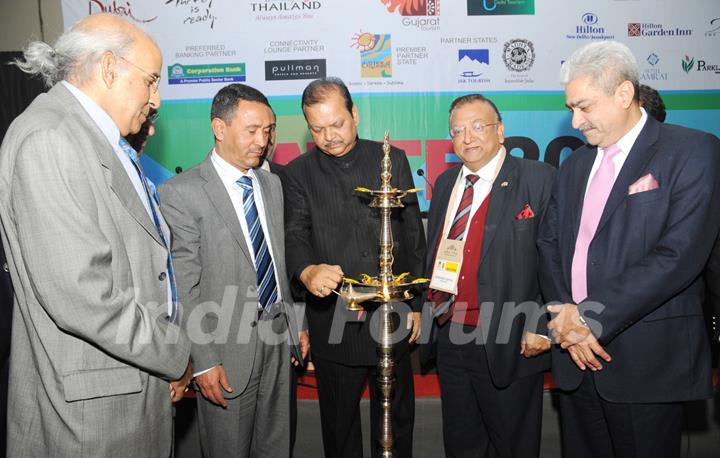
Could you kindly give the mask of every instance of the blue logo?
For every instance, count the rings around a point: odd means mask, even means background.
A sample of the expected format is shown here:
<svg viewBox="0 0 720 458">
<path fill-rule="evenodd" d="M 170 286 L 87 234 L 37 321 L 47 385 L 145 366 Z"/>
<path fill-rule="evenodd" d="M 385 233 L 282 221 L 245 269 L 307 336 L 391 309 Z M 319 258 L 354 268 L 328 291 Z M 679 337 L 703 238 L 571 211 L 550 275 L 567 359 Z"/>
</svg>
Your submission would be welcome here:
<svg viewBox="0 0 720 458">
<path fill-rule="evenodd" d="M 490 63 L 489 60 L 489 49 L 458 49 L 458 61 L 461 67 L 460 78 L 477 78 L 487 71 Z"/>
<path fill-rule="evenodd" d="M 597 23 L 598 21 L 598 17 L 593 13 L 585 13 L 582 17 L 582 21 L 587 25 L 592 25 Z"/>
<path fill-rule="evenodd" d="M 655 53 L 651 53 L 647 58 L 646 61 L 652 66 L 654 66 L 658 64 L 660 60 L 660 59 Z"/>
</svg>

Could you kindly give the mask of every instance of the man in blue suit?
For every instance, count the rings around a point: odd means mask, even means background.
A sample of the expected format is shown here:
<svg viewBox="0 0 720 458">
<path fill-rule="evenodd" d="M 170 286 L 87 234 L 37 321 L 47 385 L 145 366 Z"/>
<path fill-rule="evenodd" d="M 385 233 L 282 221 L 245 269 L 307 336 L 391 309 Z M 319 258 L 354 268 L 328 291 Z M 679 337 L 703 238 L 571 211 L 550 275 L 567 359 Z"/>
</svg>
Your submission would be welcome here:
<svg viewBox="0 0 720 458">
<path fill-rule="evenodd" d="M 574 127 L 582 132 L 589 144 L 576 150 L 562 165 L 540 235 L 542 288 L 553 317 L 547 326 L 558 344 L 552 351 L 553 376 L 559 388 L 564 457 L 679 457 L 683 402 L 711 397 L 710 350 L 703 320 L 704 286 L 701 275 L 720 225 L 720 141 L 713 135 L 655 121 L 638 104 L 638 66 L 629 48 L 618 42 L 594 42 L 574 52 L 560 71 Z"/>
</svg>

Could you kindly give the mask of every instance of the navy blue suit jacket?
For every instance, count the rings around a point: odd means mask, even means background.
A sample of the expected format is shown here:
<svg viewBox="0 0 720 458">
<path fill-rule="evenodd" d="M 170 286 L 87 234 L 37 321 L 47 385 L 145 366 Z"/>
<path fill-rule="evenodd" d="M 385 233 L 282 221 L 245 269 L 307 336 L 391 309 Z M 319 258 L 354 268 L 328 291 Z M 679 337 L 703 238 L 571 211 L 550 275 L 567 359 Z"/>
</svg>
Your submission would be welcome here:
<svg viewBox="0 0 720 458">
<path fill-rule="evenodd" d="M 713 135 L 678 126 L 661 124 L 649 117 L 647 122 L 629 153 L 611 192 L 588 253 L 588 298 L 579 305 L 582 310 L 593 303 L 603 304 L 604 308 L 584 314 L 594 332 L 613 360 L 594 376 L 597 390 L 604 399 L 615 402 L 672 402 L 711 397 L 710 350 L 703 320 L 704 285 L 701 274 L 720 226 L 720 141 Z M 539 240 L 543 294 L 547 301 L 571 302 L 571 267 L 587 180 L 597 151 L 596 147 L 582 146 L 562 164 Z M 552 363 L 555 382 L 561 389 L 572 390 L 580 384 L 582 374 L 565 351 L 554 345 Z M 628 195 L 628 187 L 650 172 L 657 181 L 660 188 Z"/>
<path fill-rule="evenodd" d="M 503 388 L 516 380 L 549 369 L 550 359 L 547 353 L 529 359 L 520 355 L 521 339 L 524 331 L 546 334 L 546 316 L 536 305 L 541 304 L 536 243 L 540 221 L 547 206 L 556 172 L 555 168 L 540 162 L 517 158 L 508 154 L 493 185 L 485 224 L 482 250 L 477 275 L 481 330 L 493 384 Z M 426 262 L 426 275 L 431 277 L 438 241 L 442 232 L 451 194 L 461 168 L 457 165 L 441 174 L 436 182 L 428 217 L 428 246 Z M 434 342 L 421 346 L 421 359 L 426 362 L 434 356 Z M 514 218 L 527 203 L 535 214 L 535 218 L 519 220 Z"/>
</svg>

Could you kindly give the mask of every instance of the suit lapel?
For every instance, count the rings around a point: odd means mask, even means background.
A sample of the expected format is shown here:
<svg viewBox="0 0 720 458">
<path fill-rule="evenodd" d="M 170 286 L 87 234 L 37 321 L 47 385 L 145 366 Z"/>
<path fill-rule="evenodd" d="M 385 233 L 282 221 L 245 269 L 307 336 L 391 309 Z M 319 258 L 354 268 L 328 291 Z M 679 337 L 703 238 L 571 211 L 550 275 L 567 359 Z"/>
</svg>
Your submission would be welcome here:
<svg viewBox="0 0 720 458">
<path fill-rule="evenodd" d="M 95 146 L 95 151 L 100 163 L 109 179 L 111 189 L 130 214 L 158 244 L 164 246 L 156 227 L 134 187 L 124 167 L 118 158 L 113 147 L 94 121 L 90 117 L 80 103 L 63 84 L 56 84 L 48 94 L 59 99 L 72 115 L 77 116 L 80 123 L 87 125 L 87 129 L 78 135 L 88 135 L 91 143 Z"/>
<path fill-rule="evenodd" d="M 241 250 L 251 265 L 255 265 L 251 256 L 240 225 L 237 214 L 225 187 L 213 166 L 209 157 L 201 163 L 199 172 L 201 176 L 206 182 L 202 187 L 208 199 L 212 204 L 223 220 L 238 244 Z"/>
<path fill-rule="evenodd" d="M 427 259 L 426 272 L 431 272 L 434 260 L 436 247 L 444 225 L 444 221 L 448 210 L 449 200 L 454 186 L 457 180 L 457 177 L 461 170 L 461 166 L 457 166 L 450 174 L 445 186 L 437 186 L 433 191 L 431 205 L 433 208 L 432 221 L 428 221 L 428 243 L 427 247 L 428 251 L 433 253 L 432 260 L 428 255 Z M 441 210 L 433 211 L 440 208 Z"/>
<path fill-rule="evenodd" d="M 487 254 L 497 232 L 498 225 L 502 224 L 503 221 L 512 221 L 504 216 L 511 209 L 508 203 L 509 197 L 518 191 L 517 174 L 517 160 L 507 152 L 504 161 L 504 162 L 492 186 L 486 217 L 480 263 L 481 264 Z M 517 211 L 520 209 L 513 209 L 512 210 Z"/>
<path fill-rule="evenodd" d="M 653 157 L 657 151 L 657 147 L 656 143 L 659 135 L 659 124 L 648 117 L 646 123 L 634 144 L 614 184 L 609 196 L 596 230 L 596 234 L 601 231 L 619 205 L 628 196 L 628 187 L 639 178 L 648 163 Z"/>
</svg>

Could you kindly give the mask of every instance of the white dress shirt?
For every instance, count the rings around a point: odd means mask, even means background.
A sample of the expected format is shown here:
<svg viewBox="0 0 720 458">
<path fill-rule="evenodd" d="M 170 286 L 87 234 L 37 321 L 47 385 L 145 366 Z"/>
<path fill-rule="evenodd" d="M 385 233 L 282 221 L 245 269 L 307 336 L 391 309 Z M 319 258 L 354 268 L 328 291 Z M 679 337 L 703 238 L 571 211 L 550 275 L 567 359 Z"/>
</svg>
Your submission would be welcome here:
<svg viewBox="0 0 720 458">
<path fill-rule="evenodd" d="M 473 172 L 465 165 L 463 165 L 456 181 L 452 194 L 454 196 L 448 204 L 448 213 L 446 213 L 446 221 L 449 221 L 443 229 L 443 238 L 447 238 L 449 232 L 461 201 L 466 182 L 466 176 L 472 174 L 476 174 L 479 178 L 473 185 L 473 200 L 469 216 L 467 220 L 465 231 L 470 223 L 479 207 L 491 191 L 495 179 L 505 157 L 506 153 L 504 146 L 501 146 L 496 155 L 484 166 L 477 171 Z"/>
</svg>

